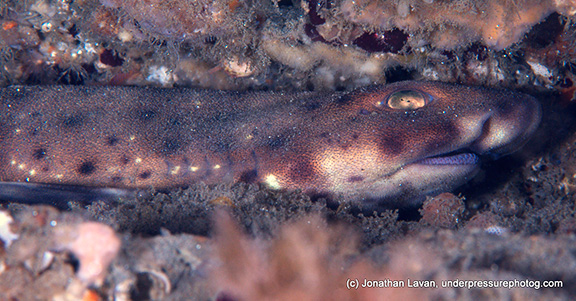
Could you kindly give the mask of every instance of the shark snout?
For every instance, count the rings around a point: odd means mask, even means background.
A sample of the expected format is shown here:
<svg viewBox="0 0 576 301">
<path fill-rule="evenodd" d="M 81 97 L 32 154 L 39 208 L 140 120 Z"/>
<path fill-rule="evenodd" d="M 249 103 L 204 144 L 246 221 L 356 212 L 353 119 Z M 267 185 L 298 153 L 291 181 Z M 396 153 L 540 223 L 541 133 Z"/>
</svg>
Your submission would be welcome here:
<svg viewBox="0 0 576 301">
<path fill-rule="evenodd" d="M 496 108 L 489 112 L 481 122 L 480 132 L 477 139 L 470 145 L 470 149 L 479 154 L 484 154 L 505 155 L 513 152 L 525 144 L 533 133 L 537 129 L 541 119 L 541 104 L 533 97 L 525 94 L 513 93 L 514 97 L 501 102 L 504 104 Z"/>
</svg>

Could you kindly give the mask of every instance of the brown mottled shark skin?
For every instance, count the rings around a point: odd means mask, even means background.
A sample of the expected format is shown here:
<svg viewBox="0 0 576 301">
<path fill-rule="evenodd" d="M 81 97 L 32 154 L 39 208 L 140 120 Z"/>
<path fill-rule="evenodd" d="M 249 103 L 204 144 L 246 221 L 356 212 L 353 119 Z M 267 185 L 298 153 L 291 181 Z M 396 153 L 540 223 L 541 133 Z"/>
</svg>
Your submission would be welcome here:
<svg viewBox="0 0 576 301">
<path fill-rule="evenodd" d="M 195 182 L 216 183 L 241 181 L 262 183 L 274 189 L 300 189 L 307 193 L 337 195 L 360 201 L 376 200 L 384 204 L 409 205 L 420 202 L 424 195 L 451 190 L 469 180 L 479 168 L 477 154 L 507 154 L 522 145 L 537 127 L 540 119 L 540 106 L 533 97 L 520 93 L 429 82 L 407 81 L 337 93 L 223 92 L 178 88 L 55 86 L 14 86 L 0 89 L 0 180 L 7 186 L 16 182 L 78 185 L 110 188 L 177 187 Z M 395 103 L 399 100 L 405 105 L 398 108 Z"/>
</svg>

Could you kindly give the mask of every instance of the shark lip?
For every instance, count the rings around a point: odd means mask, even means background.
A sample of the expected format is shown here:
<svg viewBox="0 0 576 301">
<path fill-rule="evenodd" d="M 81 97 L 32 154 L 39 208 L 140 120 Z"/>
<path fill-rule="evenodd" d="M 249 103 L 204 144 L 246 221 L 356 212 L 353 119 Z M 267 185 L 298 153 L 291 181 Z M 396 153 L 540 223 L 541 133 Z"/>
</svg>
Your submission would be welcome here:
<svg viewBox="0 0 576 301">
<path fill-rule="evenodd" d="M 439 156 L 427 157 L 416 161 L 411 164 L 430 165 L 474 165 L 478 164 L 480 160 L 478 155 L 472 153 L 467 152 L 463 153 L 452 153 L 444 154 Z"/>
</svg>

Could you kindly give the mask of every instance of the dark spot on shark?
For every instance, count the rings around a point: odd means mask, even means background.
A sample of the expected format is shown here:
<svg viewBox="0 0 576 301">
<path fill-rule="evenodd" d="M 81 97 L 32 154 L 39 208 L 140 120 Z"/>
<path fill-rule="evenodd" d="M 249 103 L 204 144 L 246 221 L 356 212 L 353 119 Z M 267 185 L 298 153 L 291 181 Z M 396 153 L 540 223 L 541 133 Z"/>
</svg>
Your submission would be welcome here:
<svg viewBox="0 0 576 301">
<path fill-rule="evenodd" d="M 394 136 L 386 135 L 382 135 L 380 139 L 379 140 L 379 147 L 382 152 L 389 155 L 396 156 L 400 154 L 404 151 L 405 145 L 404 138 L 398 135 L 392 135 Z"/>
<path fill-rule="evenodd" d="M 108 136 L 106 139 L 106 144 L 109 146 L 113 146 L 119 143 L 120 140 L 115 136 L 113 134 L 112 136 Z"/>
<path fill-rule="evenodd" d="M 44 148 L 39 148 L 34 150 L 32 155 L 34 159 L 39 160 L 45 158 L 46 154 L 46 149 Z"/>
<path fill-rule="evenodd" d="M 151 171 L 147 170 L 148 171 L 143 172 L 138 175 L 139 178 L 144 180 L 150 178 L 151 174 L 152 174 Z"/>
<path fill-rule="evenodd" d="M 354 98 L 352 97 L 348 94 L 343 94 L 345 95 L 341 95 L 336 98 L 335 101 L 336 104 L 342 106 L 346 105 L 354 101 Z"/>
<path fill-rule="evenodd" d="M 243 172 L 240 176 L 239 181 L 241 182 L 250 183 L 254 183 L 257 181 L 258 177 L 258 173 L 256 169 L 251 169 L 253 170 L 248 170 Z"/>
<path fill-rule="evenodd" d="M 297 182 L 307 181 L 314 178 L 316 173 L 314 167 L 308 158 L 301 157 L 294 165 L 290 170 L 290 178 Z"/>
<path fill-rule="evenodd" d="M 85 161 L 79 166 L 77 170 L 80 174 L 85 175 L 89 175 L 93 174 L 96 170 L 96 166 L 94 162 L 92 161 Z"/>
<path fill-rule="evenodd" d="M 355 175 L 357 176 L 352 176 L 347 179 L 347 182 L 351 183 L 360 182 L 364 180 L 364 178 L 365 177 L 361 176 Z"/>
<path fill-rule="evenodd" d="M 173 138 L 165 138 L 163 142 L 162 153 L 166 155 L 171 155 L 177 153 L 179 149 L 180 150 L 182 146 L 180 140 L 181 139 Z"/>
<path fill-rule="evenodd" d="M 65 128 L 75 128 L 79 127 L 83 124 L 85 120 L 85 116 L 81 113 L 77 113 L 69 116 L 64 117 L 64 119 L 62 123 Z"/>
<path fill-rule="evenodd" d="M 129 163 L 130 162 L 130 158 L 128 156 L 124 155 L 122 156 L 121 156 L 119 161 L 121 165 L 125 165 Z"/>
<path fill-rule="evenodd" d="M 213 143 L 210 148 L 210 150 L 214 151 L 216 153 L 221 153 L 225 154 L 230 152 L 232 150 L 232 146 L 234 143 L 231 139 L 225 138 L 221 139 L 223 140 L 218 140 Z"/>
<path fill-rule="evenodd" d="M 333 141 L 331 137 L 330 139 L 331 135 L 327 132 L 324 132 L 319 135 L 320 137 L 325 139 L 325 142 L 329 144 L 332 144 Z"/>
<path fill-rule="evenodd" d="M 167 122 L 168 127 L 170 128 L 177 127 L 181 127 L 184 123 L 182 119 L 178 117 L 174 117 L 176 118 L 170 118 Z"/>
<path fill-rule="evenodd" d="M 138 112 L 137 115 L 138 120 L 142 121 L 143 122 L 149 122 L 153 120 L 156 117 L 157 113 L 155 110 L 149 109 L 143 109 Z"/>
<path fill-rule="evenodd" d="M 321 104 L 318 102 L 308 102 L 303 105 L 303 107 L 308 111 L 313 111 L 321 107 Z"/>
<path fill-rule="evenodd" d="M 279 136 L 272 137 L 267 139 L 266 143 L 271 150 L 275 150 L 285 146 L 286 142 L 284 137 L 281 135 Z"/>
</svg>

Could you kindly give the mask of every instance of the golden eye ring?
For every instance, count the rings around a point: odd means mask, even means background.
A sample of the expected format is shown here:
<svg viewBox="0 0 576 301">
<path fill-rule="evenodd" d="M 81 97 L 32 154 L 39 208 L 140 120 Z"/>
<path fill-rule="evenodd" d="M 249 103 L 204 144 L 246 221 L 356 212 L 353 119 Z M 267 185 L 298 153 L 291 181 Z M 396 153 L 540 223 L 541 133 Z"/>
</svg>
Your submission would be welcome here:
<svg viewBox="0 0 576 301">
<path fill-rule="evenodd" d="M 427 105 L 431 100 L 431 96 L 427 94 L 417 90 L 401 90 L 391 93 L 386 100 L 379 102 L 378 106 L 383 106 L 384 104 L 388 107 L 395 110 L 400 110 L 409 111 L 418 109 L 423 107 Z"/>
</svg>

